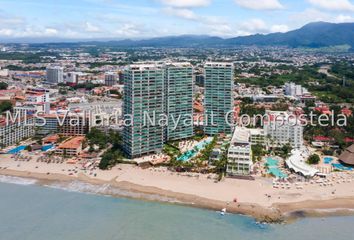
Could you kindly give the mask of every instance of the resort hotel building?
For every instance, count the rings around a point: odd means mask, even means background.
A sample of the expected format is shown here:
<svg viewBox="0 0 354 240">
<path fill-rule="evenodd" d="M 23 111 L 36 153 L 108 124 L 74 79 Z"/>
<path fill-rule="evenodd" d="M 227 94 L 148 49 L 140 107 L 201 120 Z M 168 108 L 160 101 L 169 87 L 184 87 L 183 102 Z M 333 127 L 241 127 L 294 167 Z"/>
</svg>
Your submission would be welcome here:
<svg viewBox="0 0 354 240">
<path fill-rule="evenodd" d="M 73 114 L 68 113 L 67 115 L 58 114 L 50 114 L 40 115 L 41 118 L 45 119 L 45 121 L 39 118 L 36 119 L 36 134 L 40 136 L 45 136 L 51 134 L 57 134 L 68 137 L 73 136 L 84 136 L 89 132 L 90 128 L 90 123 L 88 117 L 83 115 Z"/>
<path fill-rule="evenodd" d="M 233 114 L 228 114 L 233 110 L 234 104 L 233 92 L 234 80 L 234 67 L 233 63 L 219 63 L 211 62 L 205 64 L 205 98 L 204 102 L 205 108 L 205 133 L 208 135 L 215 135 L 219 133 L 232 134 L 232 126 L 228 123 L 233 123 Z M 229 118 L 227 123 L 226 118 Z"/>
<path fill-rule="evenodd" d="M 168 122 L 169 122 L 166 132 L 167 140 L 175 140 L 186 139 L 192 137 L 194 133 L 193 128 L 193 123 L 187 124 L 186 125 L 186 121 L 190 120 L 193 115 L 193 66 L 189 63 L 173 63 L 165 65 L 165 89 L 166 111 L 169 118 Z M 180 119 L 176 127 L 173 121 L 177 122 L 177 119 Z"/>
<path fill-rule="evenodd" d="M 228 152 L 227 171 L 226 169 L 227 174 L 231 176 L 240 175 L 248 175 L 251 173 L 253 164 L 252 159 L 252 150 L 250 141 L 251 135 L 249 129 L 237 127 L 234 132 L 230 145 Z"/>
<path fill-rule="evenodd" d="M 123 111 L 125 116 L 132 116 L 132 124 L 126 124 L 123 131 L 124 149 L 127 155 L 131 158 L 141 157 L 148 154 L 161 152 L 165 141 L 187 139 L 193 136 L 193 66 L 189 63 L 168 63 L 160 64 L 154 63 L 152 64 L 138 64 L 132 65 L 125 71 L 124 82 L 124 104 Z M 217 125 L 211 126 L 205 126 L 205 132 L 209 135 L 215 135 L 219 133 L 232 134 L 232 129 L 225 119 L 229 111 L 229 122 L 232 123 L 233 117 L 233 95 L 234 67 L 232 63 L 208 63 L 205 65 L 206 85 L 205 105 L 207 113 L 213 113 L 213 122 Z M 167 122 L 165 126 L 159 124 L 160 115 L 167 116 Z M 146 114 L 151 119 L 156 119 L 156 125 L 146 120 Z"/>
<path fill-rule="evenodd" d="M 164 102 L 165 87 L 164 70 L 162 66 L 155 64 L 138 64 L 129 66 L 124 79 L 124 104 L 123 108 L 124 116 L 131 116 L 130 120 L 133 121 L 129 124 L 125 124 L 123 132 L 124 150 L 128 157 L 133 158 L 139 157 L 146 154 L 158 152 L 162 150 L 164 142 L 164 127 L 159 125 L 157 121 L 153 123 L 149 121 L 144 121 L 145 115 L 148 115 L 151 119 L 165 113 L 165 100 Z"/>
<path fill-rule="evenodd" d="M 264 123 L 264 130 L 266 134 L 270 139 L 269 145 L 272 147 L 280 147 L 289 143 L 293 148 L 300 149 L 303 145 L 303 127 L 298 119 L 291 117 L 288 112 L 275 111 L 266 111 L 266 115 L 269 116 L 268 121 Z"/>
<path fill-rule="evenodd" d="M 19 122 L 18 120 L 13 122 L 11 121 L 7 122 L 5 117 L 3 118 L 0 117 L 0 149 L 4 148 L 17 143 L 26 139 L 34 136 L 35 132 L 35 130 L 33 124 L 33 118 L 27 118 L 29 119 L 21 118 Z"/>
</svg>

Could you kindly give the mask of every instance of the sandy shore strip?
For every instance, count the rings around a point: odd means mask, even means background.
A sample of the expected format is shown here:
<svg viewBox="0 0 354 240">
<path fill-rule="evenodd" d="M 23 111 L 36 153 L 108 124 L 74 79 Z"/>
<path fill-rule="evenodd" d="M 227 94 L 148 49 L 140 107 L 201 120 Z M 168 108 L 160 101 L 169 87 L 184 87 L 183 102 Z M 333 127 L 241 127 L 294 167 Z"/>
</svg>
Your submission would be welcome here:
<svg viewBox="0 0 354 240">
<path fill-rule="evenodd" d="M 280 221 L 292 217 L 342 214 L 351 214 L 354 207 L 354 181 L 342 181 L 330 186 L 324 187 L 314 184 L 304 184 L 300 190 L 294 186 L 288 189 L 273 188 L 272 178 L 257 177 L 255 181 L 233 179 L 227 178 L 220 182 L 215 181 L 215 175 L 205 175 L 193 173 L 180 173 L 172 172 L 163 167 L 144 169 L 134 165 L 124 164 L 118 165 L 109 171 L 93 170 L 86 170 L 79 164 L 63 164 L 32 161 L 15 161 L 8 155 L 0 155 L 0 175 L 15 176 L 25 178 L 39 179 L 42 185 L 54 183 L 64 188 L 76 181 L 101 186 L 99 194 L 104 194 L 157 201 L 182 203 L 192 206 L 211 209 L 219 211 L 224 208 L 229 212 L 250 215 L 261 221 Z"/>
</svg>

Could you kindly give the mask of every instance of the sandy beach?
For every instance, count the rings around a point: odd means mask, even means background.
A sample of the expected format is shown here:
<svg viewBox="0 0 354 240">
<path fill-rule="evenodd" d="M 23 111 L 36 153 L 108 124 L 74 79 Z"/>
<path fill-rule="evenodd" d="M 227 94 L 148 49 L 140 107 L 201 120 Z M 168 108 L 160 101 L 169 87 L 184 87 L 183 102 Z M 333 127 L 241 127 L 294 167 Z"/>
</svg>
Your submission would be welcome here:
<svg viewBox="0 0 354 240">
<path fill-rule="evenodd" d="M 273 189 L 272 179 L 260 177 L 253 181 L 233 179 L 227 178 L 220 182 L 216 182 L 213 175 L 207 175 L 171 172 L 164 168 L 156 168 L 142 169 L 133 165 L 119 165 L 108 171 L 96 170 L 92 171 L 82 170 L 80 165 L 60 164 L 53 163 L 49 164 L 35 161 L 23 162 L 14 161 L 9 155 L 1 155 L 0 166 L 0 175 L 14 176 L 26 178 L 38 179 L 40 184 L 46 185 L 58 182 L 63 184 L 78 181 L 99 186 L 103 185 L 138 194 L 126 194 L 125 197 L 141 198 L 147 200 L 152 200 L 175 202 L 192 206 L 211 209 L 218 211 L 225 207 L 229 212 L 254 216 L 258 221 L 277 222 L 296 217 L 311 216 L 344 215 L 354 213 L 354 182 L 343 182 L 322 188 L 317 185 L 305 184 L 302 189 L 293 188 L 287 189 Z M 107 192 L 103 191 L 99 194 L 122 195 L 111 191 Z M 154 198 L 148 197 L 150 195 L 158 196 Z"/>
</svg>

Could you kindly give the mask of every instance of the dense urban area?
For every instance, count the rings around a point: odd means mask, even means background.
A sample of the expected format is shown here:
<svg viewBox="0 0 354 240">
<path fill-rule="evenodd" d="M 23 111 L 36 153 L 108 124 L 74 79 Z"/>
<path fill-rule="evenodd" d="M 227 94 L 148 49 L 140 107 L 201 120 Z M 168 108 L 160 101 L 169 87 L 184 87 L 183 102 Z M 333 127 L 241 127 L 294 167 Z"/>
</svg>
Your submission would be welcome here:
<svg viewBox="0 0 354 240">
<path fill-rule="evenodd" d="M 115 169 L 133 168 L 141 171 L 160 172 L 219 182 L 226 178 L 269 181 L 273 189 L 285 189 L 297 191 L 312 185 L 331 186 L 352 181 L 354 161 L 354 54 L 337 52 L 279 47 L 202 48 L 122 48 L 88 44 L 5 44 L 0 47 L 0 111 L 2 115 L 0 129 L 1 159 L 0 168 L 5 169 L 33 171 L 48 174 L 59 173 L 76 177 L 83 173 L 94 178 L 104 177 Z M 192 115 L 191 124 L 168 124 L 164 126 L 142 125 L 141 120 L 145 111 L 168 114 L 167 122 L 172 123 L 171 115 L 188 114 Z M 125 126 L 124 114 L 133 114 L 133 125 Z M 225 123 L 225 116 L 230 110 L 229 121 L 240 123 L 233 127 Z M 214 112 L 216 125 L 209 125 L 209 112 Z M 285 124 L 277 126 L 277 118 L 280 114 L 286 119 Z M 256 115 L 268 116 L 268 121 L 262 122 Z M 245 116 L 250 116 L 250 124 L 243 126 Z M 302 125 L 301 122 L 309 121 L 312 114 L 311 124 Z M 296 116 L 305 116 L 300 120 Z"/>
</svg>

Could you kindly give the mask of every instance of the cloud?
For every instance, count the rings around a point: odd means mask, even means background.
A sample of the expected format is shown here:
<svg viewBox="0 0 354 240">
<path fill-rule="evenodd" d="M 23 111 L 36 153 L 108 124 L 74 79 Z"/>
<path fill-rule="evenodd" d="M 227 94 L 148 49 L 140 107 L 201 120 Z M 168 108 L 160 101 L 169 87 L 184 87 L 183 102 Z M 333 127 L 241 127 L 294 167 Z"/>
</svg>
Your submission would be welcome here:
<svg viewBox="0 0 354 240">
<path fill-rule="evenodd" d="M 101 32 L 101 31 L 100 27 L 96 26 L 89 22 L 86 22 L 85 25 L 85 31 L 91 33 L 97 33 Z"/>
<path fill-rule="evenodd" d="M 278 1 L 280 0 L 235 0 L 235 3 L 240 6 L 244 8 L 255 10 L 277 10 L 282 9 L 285 7 Z"/>
<path fill-rule="evenodd" d="M 273 25 L 272 27 L 271 25 L 270 31 L 274 33 L 277 32 L 283 32 L 281 33 L 287 32 L 289 31 L 289 27 L 286 25 Z"/>
<path fill-rule="evenodd" d="M 143 27 L 138 26 L 137 24 L 131 23 L 125 23 L 114 33 L 116 34 L 120 37 L 136 37 L 142 35 L 143 31 Z"/>
<path fill-rule="evenodd" d="M 13 30 L 11 29 L 0 29 L 0 36 L 9 37 L 13 35 Z"/>
<path fill-rule="evenodd" d="M 308 0 L 309 3 L 316 7 L 321 8 L 326 10 L 337 11 L 354 11 L 354 5 L 348 0 Z"/>
<path fill-rule="evenodd" d="M 240 24 L 240 29 L 247 32 L 252 33 L 258 32 L 259 33 L 263 33 L 268 31 L 266 23 L 263 20 L 259 19 L 251 19 L 246 21 L 245 21 Z"/>
<path fill-rule="evenodd" d="M 354 22 L 354 17 L 347 15 L 341 15 L 343 14 L 339 15 L 335 18 L 334 22 L 335 21 L 337 23 L 343 23 L 350 22 Z"/>
<path fill-rule="evenodd" d="M 54 36 L 58 35 L 58 30 L 53 28 L 46 28 L 44 31 L 44 35 L 47 36 Z"/>
<path fill-rule="evenodd" d="M 306 9 L 302 12 L 298 12 L 290 15 L 289 18 L 290 21 L 296 23 L 297 23 L 297 27 L 300 27 L 310 22 L 325 21 L 331 21 L 329 20 L 333 17 L 331 15 L 325 12 L 317 10 L 318 9 L 309 8 L 307 9 Z"/>
<path fill-rule="evenodd" d="M 204 23 L 208 30 L 209 30 L 209 34 L 214 35 L 225 37 L 229 37 L 246 36 L 260 33 L 261 34 L 267 34 L 277 32 L 285 32 L 289 31 L 289 27 L 286 25 L 269 25 L 261 19 L 256 18 L 247 20 L 233 24 L 227 21 L 223 21 L 219 19 L 215 18 L 216 19 Z"/>
<path fill-rule="evenodd" d="M 201 7 L 205 7 L 211 4 L 211 0 L 159 0 L 164 4 L 172 7 L 185 8 Z"/>
<path fill-rule="evenodd" d="M 199 16 L 195 14 L 192 10 L 183 8 L 177 8 L 167 7 L 162 10 L 165 14 L 178 17 L 189 20 L 198 20 L 199 18 Z"/>
</svg>

